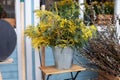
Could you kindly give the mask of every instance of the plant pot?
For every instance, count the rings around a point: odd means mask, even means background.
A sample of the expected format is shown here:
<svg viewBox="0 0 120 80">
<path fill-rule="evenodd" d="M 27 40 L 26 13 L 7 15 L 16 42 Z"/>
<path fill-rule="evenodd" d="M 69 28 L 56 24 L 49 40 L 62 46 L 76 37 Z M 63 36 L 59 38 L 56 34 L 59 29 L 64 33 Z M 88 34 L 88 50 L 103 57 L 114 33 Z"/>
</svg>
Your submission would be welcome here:
<svg viewBox="0 0 120 80">
<path fill-rule="evenodd" d="M 58 69 L 62 70 L 71 68 L 73 60 L 73 49 L 69 47 L 63 48 L 58 47 L 54 47 L 53 49 L 53 53 L 55 62 L 55 67 Z"/>
<path fill-rule="evenodd" d="M 111 75 L 105 72 L 100 71 L 99 73 L 98 80 L 120 80 L 120 77 L 117 77 L 113 75 Z"/>
<path fill-rule="evenodd" d="M 113 22 L 113 15 L 102 14 L 98 14 L 100 15 L 97 15 L 97 24 L 99 25 L 103 25 L 112 24 Z"/>
</svg>

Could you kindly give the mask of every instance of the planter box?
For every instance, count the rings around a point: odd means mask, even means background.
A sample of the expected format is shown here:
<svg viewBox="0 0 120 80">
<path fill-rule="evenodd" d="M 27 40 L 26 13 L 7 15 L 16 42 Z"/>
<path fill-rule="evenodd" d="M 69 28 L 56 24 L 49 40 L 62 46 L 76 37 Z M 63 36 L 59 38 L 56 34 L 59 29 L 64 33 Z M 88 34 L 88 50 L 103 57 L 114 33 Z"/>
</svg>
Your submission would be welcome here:
<svg viewBox="0 0 120 80">
<path fill-rule="evenodd" d="M 117 77 L 109 74 L 105 72 L 99 72 L 98 79 L 99 80 L 120 80 L 120 77 Z"/>
<path fill-rule="evenodd" d="M 103 25 L 112 24 L 113 22 L 113 15 L 110 15 L 100 14 L 98 15 L 97 16 L 97 24 L 99 25 Z"/>
</svg>

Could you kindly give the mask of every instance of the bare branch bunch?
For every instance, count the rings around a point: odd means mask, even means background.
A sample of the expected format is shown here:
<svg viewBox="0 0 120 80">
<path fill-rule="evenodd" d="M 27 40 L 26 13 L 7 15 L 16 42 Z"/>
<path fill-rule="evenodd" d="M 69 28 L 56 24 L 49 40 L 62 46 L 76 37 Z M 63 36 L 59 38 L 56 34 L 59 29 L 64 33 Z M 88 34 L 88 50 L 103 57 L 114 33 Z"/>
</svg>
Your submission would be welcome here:
<svg viewBox="0 0 120 80">
<path fill-rule="evenodd" d="M 80 49 L 81 54 L 89 59 L 89 60 L 97 65 L 99 69 L 100 70 L 104 71 L 108 73 L 116 76 L 120 76 L 120 49 L 119 40 L 116 32 L 116 28 L 111 26 L 107 26 L 106 30 L 102 32 L 98 31 L 97 32 L 97 37 L 89 40 L 88 44 L 86 44 L 86 45 L 82 50 L 82 52 Z"/>
</svg>

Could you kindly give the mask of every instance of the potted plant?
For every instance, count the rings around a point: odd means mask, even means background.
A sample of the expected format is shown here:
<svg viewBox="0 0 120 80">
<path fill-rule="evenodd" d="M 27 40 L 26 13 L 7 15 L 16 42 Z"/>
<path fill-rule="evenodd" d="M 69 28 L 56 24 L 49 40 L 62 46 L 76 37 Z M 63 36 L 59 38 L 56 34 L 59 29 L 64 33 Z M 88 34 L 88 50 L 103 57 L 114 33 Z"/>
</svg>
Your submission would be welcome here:
<svg viewBox="0 0 120 80">
<path fill-rule="evenodd" d="M 104 2 L 100 2 L 94 1 L 95 2 L 91 2 L 91 5 L 85 4 L 86 8 L 86 12 L 88 12 L 88 11 L 93 13 L 90 15 L 94 16 L 93 18 L 97 21 L 96 23 L 99 25 L 107 25 L 108 23 L 112 23 L 113 22 L 114 8 L 114 2 L 109 2 L 111 1 L 107 2 L 109 1 Z M 95 18 L 95 14 L 96 16 L 96 20 Z"/>
<path fill-rule="evenodd" d="M 84 46 L 85 42 L 87 42 L 88 39 L 91 38 L 93 33 L 96 29 L 94 25 L 88 26 L 86 28 L 86 26 L 80 18 L 79 20 L 79 7 L 78 3 L 72 0 L 62 0 L 60 1 L 55 2 L 51 10 L 47 11 L 47 10 L 44 11 L 40 10 L 36 10 L 35 12 L 37 17 L 40 18 L 40 21 L 37 26 L 32 25 L 28 27 L 25 31 L 26 36 L 30 37 L 32 39 L 32 43 L 34 48 L 41 48 L 41 46 L 50 46 L 55 54 L 55 56 L 58 55 L 58 57 L 54 59 L 56 59 L 58 60 L 54 62 L 60 61 L 61 62 L 56 63 L 58 69 L 66 69 L 70 68 L 71 64 L 68 64 L 68 63 L 72 63 L 70 62 L 64 62 L 68 59 L 71 61 L 73 60 L 71 59 L 69 59 L 72 55 L 71 53 L 69 57 L 69 51 L 73 53 L 73 50 L 76 48 L 80 48 Z M 61 52 L 64 52 L 61 54 L 63 54 L 62 57 L 59 57 Z M 60 65 L 57 63 L 62 63 L 62 64 L 62 66 Z M 64 51 L 64 49 L 67 49 L 67 51 Z M 64 58 L 64 54 L 63 53 L 66 53 Z M 58 59 L 62 59 L 62 62 L 60 60 Z M 67 63 L 67 64 L 68 65 L 65 64 L 63 63 Z M 65 65 L 67 66 L 63 66 L 64 65 Z"/>
</svg>

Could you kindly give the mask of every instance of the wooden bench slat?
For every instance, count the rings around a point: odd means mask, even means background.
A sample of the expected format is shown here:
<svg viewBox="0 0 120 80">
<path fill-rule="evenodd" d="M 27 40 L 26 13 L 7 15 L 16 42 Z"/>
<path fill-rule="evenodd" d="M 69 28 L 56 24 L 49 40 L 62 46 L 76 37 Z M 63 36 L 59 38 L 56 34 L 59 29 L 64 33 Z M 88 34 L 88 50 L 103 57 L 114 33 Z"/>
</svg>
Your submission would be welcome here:
<svg viewBox="0 0 120 80">
<path fill-rule="evenodd" d="M 40 68 L 43 72 L 43 73 L 47 75 L 54 74 L 58 74 L 63 73 L 70 72 L 83 71 L 87 69 L 80 66 L 73 64 L 71 68 L 67 70 L 60 70 L 55 68 L 55 66 L 51 66 L 41 67 Z"/>
</svg>

